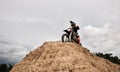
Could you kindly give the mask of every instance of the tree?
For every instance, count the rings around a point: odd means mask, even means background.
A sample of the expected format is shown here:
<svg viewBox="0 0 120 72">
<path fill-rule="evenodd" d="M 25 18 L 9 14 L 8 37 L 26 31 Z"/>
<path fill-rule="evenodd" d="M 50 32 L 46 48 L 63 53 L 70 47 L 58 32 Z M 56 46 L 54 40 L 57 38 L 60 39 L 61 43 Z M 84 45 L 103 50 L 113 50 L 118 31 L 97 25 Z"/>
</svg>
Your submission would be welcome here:
<svg viewBox="0 0 120 72">
<path fill-rule="evenodd" d="M 0 72 L 9 72 L 11 70 L 13 66 L 10 64 L 9 65 L 5 64 L 0 64 Z"/>
<path fill-rule="evenodd" d="M 95 53 L 97 56 L 102 57 L 106 59 L 107 59 L 112 62 L 120 65 L 120 59 L 116 56 L 112 56 L 112 53 L 105 53 L 107 54 L 99 53 Z"/>
</svg>

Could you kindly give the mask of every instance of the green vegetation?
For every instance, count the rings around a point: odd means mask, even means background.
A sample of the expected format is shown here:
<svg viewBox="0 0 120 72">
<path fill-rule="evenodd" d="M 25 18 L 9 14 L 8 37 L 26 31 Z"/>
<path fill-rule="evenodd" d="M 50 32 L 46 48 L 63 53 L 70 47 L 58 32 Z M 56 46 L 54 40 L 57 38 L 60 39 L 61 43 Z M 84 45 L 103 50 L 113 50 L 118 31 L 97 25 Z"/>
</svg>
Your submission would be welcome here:
<svg viewBox="0 0 120 72">
<path fill-rule="evenodd" d="M 110 61 L 116 64 L 119 64 L 120 66 L 120 59 L 116 56 L 112 56 L 112 54 L 110 53 L 102 54 L 104 53 L 95 53 L 97 56 L 102 57 L 109 60 Z"/>
<path fill-rule="evenodd" d="M 11 70 L 13 66 L 10 64 L 0 64 L 0 72 L 9 72 Z"/>
</svg>

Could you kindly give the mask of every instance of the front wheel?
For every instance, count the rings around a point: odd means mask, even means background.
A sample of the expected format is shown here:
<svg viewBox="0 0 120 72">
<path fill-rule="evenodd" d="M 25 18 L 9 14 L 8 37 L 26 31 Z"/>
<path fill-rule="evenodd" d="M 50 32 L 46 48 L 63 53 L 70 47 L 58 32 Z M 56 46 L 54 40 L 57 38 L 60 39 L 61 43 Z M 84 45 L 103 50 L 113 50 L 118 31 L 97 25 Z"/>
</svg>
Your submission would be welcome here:
<svg viewBox="0 0 120 72">
<path fill-rule="evenodd" d="M 62 37 L 62 42 L 68 42 L 69 41 L 69 37 L 68 34 L 63 34 Z"/>
</svg>

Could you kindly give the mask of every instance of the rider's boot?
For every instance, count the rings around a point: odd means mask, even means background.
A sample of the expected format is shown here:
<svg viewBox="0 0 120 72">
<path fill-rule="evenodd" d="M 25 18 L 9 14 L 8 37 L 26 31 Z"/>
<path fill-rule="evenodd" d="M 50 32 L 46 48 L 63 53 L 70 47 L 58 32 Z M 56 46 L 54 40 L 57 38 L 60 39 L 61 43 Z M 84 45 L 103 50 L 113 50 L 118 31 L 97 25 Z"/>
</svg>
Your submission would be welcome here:
<svg viewBox="0 0 120 72">
<path fill-rule="evenodd" d="M 80 39 L 79 35 L 77 36 L 78 42 L 77 40 L 78 44 L 80 43 Z"/>
</svg>

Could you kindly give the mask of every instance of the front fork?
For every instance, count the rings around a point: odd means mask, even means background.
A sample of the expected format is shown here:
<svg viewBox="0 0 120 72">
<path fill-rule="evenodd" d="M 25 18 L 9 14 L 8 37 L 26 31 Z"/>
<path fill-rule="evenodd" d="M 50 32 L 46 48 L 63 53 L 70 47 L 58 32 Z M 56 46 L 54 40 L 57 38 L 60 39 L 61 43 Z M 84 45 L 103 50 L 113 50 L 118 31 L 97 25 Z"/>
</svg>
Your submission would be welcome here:
<svg viewBox="0 0 120 72">
<path fill-rule="evenodd" d="M 72 42 L 71 36 L 72 38 L 72 31 L 69 36 L 69 42 Z"/>
</svg>

